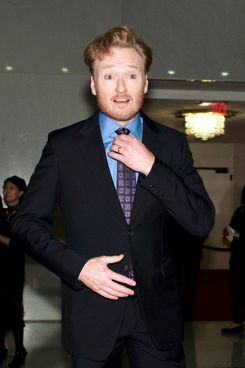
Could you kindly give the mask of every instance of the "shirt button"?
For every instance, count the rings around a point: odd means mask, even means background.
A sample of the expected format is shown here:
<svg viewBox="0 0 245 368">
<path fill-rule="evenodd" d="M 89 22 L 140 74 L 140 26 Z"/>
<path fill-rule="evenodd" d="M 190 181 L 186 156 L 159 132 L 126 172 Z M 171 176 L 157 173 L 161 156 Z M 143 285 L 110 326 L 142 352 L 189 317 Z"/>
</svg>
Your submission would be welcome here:
<svg viewBox="0 0 245 368">
<path fill-rule="evenodd" d="M 123 271 L 126 272 L 127 272 L 129 268 L 128 265 L 124 265 L 123 267 Z"/>
</svg>

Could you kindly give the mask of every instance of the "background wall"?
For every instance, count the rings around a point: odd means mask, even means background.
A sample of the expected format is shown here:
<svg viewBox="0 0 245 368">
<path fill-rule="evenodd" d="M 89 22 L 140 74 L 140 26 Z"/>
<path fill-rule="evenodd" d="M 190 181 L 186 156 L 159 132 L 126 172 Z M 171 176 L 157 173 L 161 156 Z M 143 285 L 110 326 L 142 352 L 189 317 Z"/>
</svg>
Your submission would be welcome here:
<svg viewBox="0 0 245 368">
<path fill-rule="evenodd" d="M 193 154 L 194 162 L 204 182 L 210 196 L 215 206 L 216 212 L 215 226 L 204 243 L 208 247 L 204 249 L 202 265 L 202 269 L 227 269 L 229 266 L 229 260 L 230 256 L 229 249 L 229 244 L 223 240 L 223 229 L 229 222 L 235 208 L 240 204 L 241 192 L 241 188 L 245 182 L 245 173 L 244 166 L 238 165 L 238 162 L 242 164 L 245 158 L 244 145 L 219 143 L 208 143 L 204 144 L 200 143 L 192 143 L 190 146 Z"/>
<path fill-rule="evenodd" d="M 0 158 L 0 171 L 1 183 L 5 177 L 15 173 L 23 177 L 28 181 L 33 170 L 41 154 L 41 151 L 47 139 L 48 132 L 55 129 L 62 127 L 70 123 L 76 122 L 92 114 L 94 107 L 91 99 L 88 103 L 88 77 L 81 78 L 79 75 L 39 74 L 14 73 L 12 74 L 2 74 L 0 87 L 1 105 Z"/>
</svg>

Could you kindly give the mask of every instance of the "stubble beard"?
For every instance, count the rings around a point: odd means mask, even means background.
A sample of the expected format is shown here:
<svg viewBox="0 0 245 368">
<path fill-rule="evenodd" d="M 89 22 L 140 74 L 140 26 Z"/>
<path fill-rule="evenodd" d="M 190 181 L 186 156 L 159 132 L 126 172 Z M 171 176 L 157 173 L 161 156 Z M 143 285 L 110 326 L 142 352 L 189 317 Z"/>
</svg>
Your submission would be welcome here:
<svg viewBox="0 0 245 368">
<path fill-rule="evenodd" d="M 115 109 L 108 104 L 103 98 L 102 96 L 97 95 L 97 105 L 99 109 L 99 110 L 112 119 L 119 122 L 127 122 L 131 120 L 139 111 L 142 108 L 144 100 L 144 94 L 140 95 L 136 101 L 135 99 L 134 105 L 130 107 L 121 110 L 115 106 Z"/>
</svg>

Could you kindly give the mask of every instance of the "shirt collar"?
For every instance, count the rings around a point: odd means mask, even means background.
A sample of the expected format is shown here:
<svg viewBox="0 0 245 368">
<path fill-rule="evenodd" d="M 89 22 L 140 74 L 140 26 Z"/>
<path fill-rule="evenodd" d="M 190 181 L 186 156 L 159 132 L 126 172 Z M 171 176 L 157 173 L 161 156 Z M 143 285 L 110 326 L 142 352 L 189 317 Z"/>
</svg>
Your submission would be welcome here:
<svg viewBox="0 0 245 368">
<path fill-rule="evenodd" d="M 112 119 L 103 113 L 101 111 L 99 114 L 99 123 L 103 142 L 107 141 L 108 139 L 112 140 L 116 135 L 115 131 L 121 126 Z M 129 129 L 130 131 L 130 135 L 132 135 L 138 138 L 138 139 L 142 139 L 143 125 L 143 121 L 140 115 L 140 113 L 137 113 L 136 115 L 130 123 L 124 126 L 124 127 Z"/>
</svg>

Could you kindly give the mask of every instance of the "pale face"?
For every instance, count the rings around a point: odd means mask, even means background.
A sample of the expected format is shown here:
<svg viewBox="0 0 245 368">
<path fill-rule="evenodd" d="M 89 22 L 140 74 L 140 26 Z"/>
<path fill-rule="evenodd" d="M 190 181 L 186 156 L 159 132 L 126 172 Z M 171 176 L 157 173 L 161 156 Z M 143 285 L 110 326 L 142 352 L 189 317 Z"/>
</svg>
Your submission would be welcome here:
<svg viewBox="0 0 245 368">
<path fill-rule="evenodd" d="M 3 187 L 3 196 L 5 203 L 9 206 L 13 206 L 18 204 L 19 202 L 20 197 L 23 195 L 23 191 L 19 190 L 19 188 L 15 185 L 9 181 L 10 182 L 6 182 L 6 183 Z"/>
<path fill-rule="evenodd" d="M 143 61 L 141 57 L 134 49 L 128 48 L 111 48 L 111 55 L 105 55 L 102 60 L 96 60 L 94 64 L 94 73 L 91 79 L 91 88 L 92 94 L 96 96 L 99 109 L 104 113 L 121 125 L 125 125 L 130 122 L 143 105 L 144 95 L 148 90 L 148 82 L 147 77 L 145 74 Z"/>
</svg>

